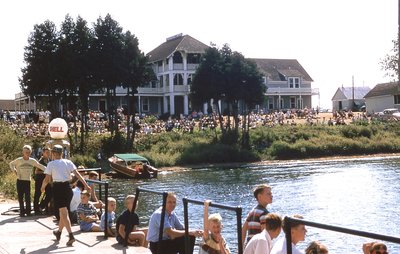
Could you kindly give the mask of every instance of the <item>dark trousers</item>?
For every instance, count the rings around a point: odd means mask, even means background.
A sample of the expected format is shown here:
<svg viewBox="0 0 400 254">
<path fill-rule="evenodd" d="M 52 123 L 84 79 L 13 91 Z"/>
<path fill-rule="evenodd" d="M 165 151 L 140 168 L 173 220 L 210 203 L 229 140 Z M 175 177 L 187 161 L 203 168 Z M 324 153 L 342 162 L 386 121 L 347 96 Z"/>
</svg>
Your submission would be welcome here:
<svg viewBox="0 0 400 254">
<path fill-rule="evenodd" d="M 34 208 L 34 212 L 36 213 L 40 212 L 39 202 L 40 200 L 41 192 L 41 188 L 43 181 L 45 177 L 45 174 L 35 174 L 35 178 L 34 176 L 35 182 L 35 183 L 34 202 L 33 200 Z"/>
<path fill-rule="evenodd" d="M 177 254 L 175 253 L 184 254 L 192 254 L 194 249 L 195 241 L 195 237 L 191 236 L 189 236 L 190 248 L 190 252 L 188 253 L 185 252 L 185 240 L 184 242 L 185 237 L 183 235 L 182 237 L 176 238 L 172 240 L 165 240 L 161 241 L 161 245 L 159 242 L 150 242 L 150 249 L 152 253 L 153 254 L 157 254 L 158 248 L 160 248 L 160 250 L 159 254 Z"/>
<path fill-rule="evenodd" d="M 30 181 L 22 180 L 17 179 L 17 184 L 16 182 L 17 188 L 18 199 L 20 211 L 20 215 L 25 215 L 23 214 L 30 215 L 31 211 L 31 207 L 30 188 Z M 26 206 L 24 206 L 24 198 L 25 200 Z"/>
</svg>

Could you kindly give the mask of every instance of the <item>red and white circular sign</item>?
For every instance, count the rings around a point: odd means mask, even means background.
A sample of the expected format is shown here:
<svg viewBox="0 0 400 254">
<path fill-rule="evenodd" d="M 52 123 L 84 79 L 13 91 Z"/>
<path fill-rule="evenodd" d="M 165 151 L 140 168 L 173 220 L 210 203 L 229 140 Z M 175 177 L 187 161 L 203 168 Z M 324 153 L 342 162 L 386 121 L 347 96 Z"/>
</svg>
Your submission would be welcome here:
<svg viewBox="0 0 400 254">
<path fill-rule="evenodd" d="M 67 134 L 68 130 L 68 126 L 65 120 L 61 118 L 56 118 L 52 120 L 49 125 L 49 132 L 52 139 L 64 139 Z"/>
</svg>

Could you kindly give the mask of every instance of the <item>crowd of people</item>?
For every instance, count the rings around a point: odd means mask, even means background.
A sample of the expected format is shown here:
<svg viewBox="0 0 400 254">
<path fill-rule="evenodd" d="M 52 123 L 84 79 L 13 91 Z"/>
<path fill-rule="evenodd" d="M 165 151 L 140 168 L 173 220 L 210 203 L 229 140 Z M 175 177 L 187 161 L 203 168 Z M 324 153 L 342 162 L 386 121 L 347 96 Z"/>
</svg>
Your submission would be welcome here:
<svg viewBox="0 0 400 254">
<path fill-rule="evenodd" d="M 370 119 L 365 112 L 358 113 L 339 111 L 341 112 L 333 111 L 330 117 L 325 113 L 322 117 L 317 110 L 304 108 L 303 110 L 276 110 L 268 112 L 261 111 L 257 113 L 251 113 L 248 119 L 250 128 L 255 128 L 262 126 L 273 127 L 279 125 L 296 125 L 301 124 L 312 125 L 319 124 L 332 126 L 335 125 L 345 125 L 353 122 L 362 121 L 369 122 Z M 206 114 L 199 112 L 193 111 L 190 115 L 173 118 L 167 115 L 158 116 L 154 115 L 136 114 L 129 127 L 135 130 L 138 136 L 148 135 L 166 132 L 189 133 L 196 131 L 214 130 L 219 127 L 220 122 L 218 117 L 215 113 Z M 0 113 L 1 118 L 18 134 L 30 137 L 37 136 L 49 137 L 48 125 L 52 117 L 50 111 L 28 112 L 16 112 L 12 114 L 8 111 Z M 98 111 L 89 111 L 87 118 L 87 124 L 89 132 L 101 134 L 109 132 L 109 122 L 106 114 Z M 81 121 L 80 112 L 67 111 L 64 115 L 64 118 L 67 122 L 71 134 L 75 129 L 79 132 L 81 125 Z M 124 113 L 124 109 L 120 108 L 117 110 L 118 128 L 122 133 L 127 133 L 127 117 Z M 240 129 L 245 116 L 239 115 L 237 123 Z M 223 116 L 223 126 L 227 127 L 229 121 L 227 116 Z M 230 119 L 232 124 L 234 119 Z"/>
<path fill-rule="evenodd" d="M 9 163 L 10 167 L 15 173 L 17 177 L 17 187 L 20 216 L 31 216 L 30 187 L 32 174 L 34 174 L 35 188 L 34 211 L 36 216 L 42 214 L 50 204 L 49 200 L 39 202 L 40 193 L 47 193 L 51 198 L 58 222 L 58 229 L 53 231 L 56 240 L 60 241 L 64 227 L 68 233 L 67 246 L 72 246 L 75 241 L 75 237 L 72 231 L 72 223 L 77 223 L 82 232 L 97 232 L 106 230 L 110 236 L 115 236 L 118 243 L 124 246 L 129 245 L 147 247 L 154 254 L 160 249 L 162 254 L 187 253 L 185 249 L 185 227 L 175 212 L 177 197 L 173 192 L 168 193 L 166 200 L 163 234 L 160 241 L 159 235 L 162 218 L 162 208 L 155 209 L 150 218 L 148 228 L 139 228 L 140 218 L 135 212 L 135 195 L 127 195 L 124 202 L 126 209 L 117 217 L 115 212 L 117 204 L 116 199 L 108 197 L 108 208 L 95 196 L 94 186 L 86 179 L 97 180 L 98 172 L 90 172 L 88 178 L 83 177 L 79 170 L 70 160 L 62 158 L 63 147 L 55 144 L 51 149 L 43 148 L 43 155 L 39 161 L 31 157 L 32 149 L 29 145 L 25 145 L 22 150 L 22 156 Z M 278 213 L 269 213 L 267 206 L 273 202 L 272 188 L 266 184 L 255 186 L 253 194 L 257 203 L 252 210 L 248 213 L 242 228 L 242 239 L 237 239 L 243 242 L 244 254 L 287 254 L 287 248 L 286 237 L 280 237 L 282 229 L 285 235 L 290 234 L 291 238 L 292 253 L 321 254 L 329 253 L 328 248 L 323 244 L 317 241 L 312 241 L 304 252 L 300 251 L 296 245 L 300 242 L 305 241 L 307 230 L 304 224 L 300 222 L 292 223 L 289 229 L 284 225 L 284 221 Z M 209 215 L 209 207 L 212 202 L 211 200 L 204 200 L 203 229 L 189 229 L 189 253 L 193 253 L 196 238 L 202 238 L 199 248 L 199 254 L 226 254 L 231 253 L 229 245 L 223 236 L 222 215 L 215 213 Z M 388 254 L 387 247 L 382 243 L 373 242 L 362 245 L 363 254 Z M 302 215 L 293 215 L 293 218 L 303 219 Z M 103 214 L 99 214 L 98 208 L 104 208 Z"/>
</svg>

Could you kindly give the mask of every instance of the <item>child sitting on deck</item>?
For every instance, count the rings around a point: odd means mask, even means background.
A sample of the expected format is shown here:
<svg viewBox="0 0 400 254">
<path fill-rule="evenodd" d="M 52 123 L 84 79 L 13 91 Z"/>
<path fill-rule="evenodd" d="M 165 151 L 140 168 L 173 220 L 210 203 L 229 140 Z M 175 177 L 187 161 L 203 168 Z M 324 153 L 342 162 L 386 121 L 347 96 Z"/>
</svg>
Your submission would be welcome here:
<svg viewBox="0 0 400 254">
<path fill-rule="evenodd" d="M 109 236 L 116 236 L 116 231 L 114 226 L 115 218 L 116 201 L 114 198 L 110 197 L 108 199 L 108 206 L 107 211 L 108 209 L 107 220 L 108 221 L 106 224 L 105 219 L 105 213 L 104 211 L 102 215 L 101 214 L 100 227 L 103 232 L 105 230 L 105 226 L 107 223 L 107 231 Z"/>
<path fill-rule="evenodd" d="M 125 205 L 127 209 L 118 217 L 116 224 L 116 230 L 117 234 L 116 238 L 119 243 L 125 245 L 125 244 L 130 245 L 137 245 L 147 247 L 145 239 L 146 239 L 145 232 L 136 230 L 139 223 L 139 218 L 137 214 L 133 210 L 135 195 L 128 195 L 125 199 Z M 125 234 L 129 234 L 128 236 Z M 125 241 L 126 238 L 126 243 Z"/>
<path fill-rule="evenodd" d="M 223 225 L 222 224 L 222 219 L 220 214 L 212 214 L 208 217 L 208 209 L 211 202 L 209 199 L 204 202 L 204 221 L 203 242 L 200 249 L 199 254 L 229 254 L 230 252 L 225 240 L 221 233 Z"/>
<path fill-rule="evenodd" d="M 77 211 L 78 222 L 80 226 L 80 230 L 84 232 L 97 232 L 101 231 L 100 226 L 96 223 L 98 220 L 97 211 L 94 205 L 90 203 L 89 202 L 90 198 L 90 194 L 87 190 L 83 190 L 81 194 L 81 202 L 78 206 Z"/>
</svg>

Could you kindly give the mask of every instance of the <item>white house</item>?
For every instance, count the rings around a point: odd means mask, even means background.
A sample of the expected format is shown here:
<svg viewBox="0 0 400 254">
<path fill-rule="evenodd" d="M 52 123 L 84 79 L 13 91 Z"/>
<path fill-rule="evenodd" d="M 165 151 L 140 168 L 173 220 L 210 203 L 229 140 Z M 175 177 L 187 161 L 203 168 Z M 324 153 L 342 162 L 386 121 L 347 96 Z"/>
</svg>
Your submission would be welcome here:
<svg viewBox="0 0 400 254">
<path fill-rule="evenodd" d="M 208 47 L 208 46 L 188 35 L 179 34 L 166 39 L 166 41 L 151 51 L 147 55 L 150 63 L 157 77 L 158 81 L 138 88 L 138 104 L 140 113 L 158 113 L 183 114 L 187 115 L 189 112 L 189 102 L 190 84 L 193 76 L 200 62 L 201 56 Z"/>
<path fill-rule="evenodd" d="M 400 108 L 400 87 L 398 82 L 391 82 L 389 83 L 383 83 L 377 85 L 372 89 L 364 96 L 366 105 L 367 112 L 371 113 L 380 112 L 388 108 Z"/>
<path fill-rule="evenodd" d="M 264 82 L 267 87 L 266 96 L 267 105 L 264 105 L 266 109 L 273 110 L 278 109 L 295 109 L 312 108 L 312 95 L 319 95 L 319 89 L 313 89 L 311 84 L 313 80 L 303 67 L 300 64 L 296 59 L 249 59 L 255 61 L 260 70 L 264 75 Z"/>
<path fill-rule="evenodd" d="M 355 107 L 359 109 L 360 108 L 365 105 L 365 101 L 364 97 L 371 89 L 368 87 L 344 87 L 342 86 L 337 89 L 333 97 L 332 98 L 332 110 L 335 111 L 347 110 L 352 109 Z"/>
</svg>

